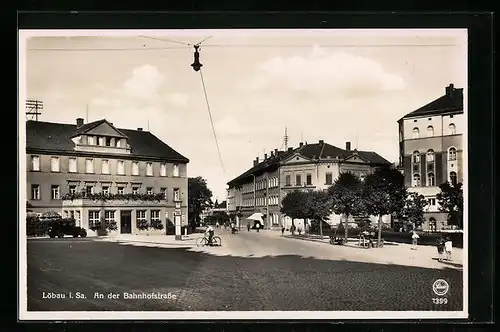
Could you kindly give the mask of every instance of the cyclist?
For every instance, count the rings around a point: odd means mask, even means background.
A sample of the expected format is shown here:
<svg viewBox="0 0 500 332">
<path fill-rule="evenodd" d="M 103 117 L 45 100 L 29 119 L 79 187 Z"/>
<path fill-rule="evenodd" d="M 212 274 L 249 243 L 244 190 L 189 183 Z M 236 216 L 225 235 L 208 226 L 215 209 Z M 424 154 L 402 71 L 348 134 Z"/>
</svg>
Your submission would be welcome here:
<svg viewBox="0 0 500 332">
<path fill-rule="evenodd" d="M 212 226 L 213 225 L 209 225 L 206 230 L 205 235 L 209 236 L 208 237 L 208 245 L 212 246 L 212 239 L 214 234 L 214 230 Z"/>
</svg>

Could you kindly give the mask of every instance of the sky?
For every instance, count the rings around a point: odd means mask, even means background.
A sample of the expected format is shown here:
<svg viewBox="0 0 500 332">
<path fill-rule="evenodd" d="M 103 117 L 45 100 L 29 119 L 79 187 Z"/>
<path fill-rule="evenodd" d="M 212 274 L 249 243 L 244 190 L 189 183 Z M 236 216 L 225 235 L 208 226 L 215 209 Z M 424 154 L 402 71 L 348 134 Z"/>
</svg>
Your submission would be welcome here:
<svg viewBox="0 0 500 332">
<path fill-rule="evenodd" d="M 352 148 L 376 152 L 391 162 L 398 160 L 398 134 L 397 119 L 442 95 L 451 82 L 458 88 L 467 88 L 466 35 L 462 30 L 224 30 L 88 31 L 55 31 L 20 32 L 20 97 L 41 100 L 45 106 L 39 121 L 74 123 L 79 116 L 89 122 L 104 118 L 121 128 L 148 130 L 190 160 L 188 167 L 188 177 L 204 177 L 218 201 L 226 199 L 227 182 L 252 167 L 253 160 L 277 148 L 283 148 L 283 137 L 287 128 L 288 146 L 296 147 L 301 141 L 315 144 L 319 140 L 344 149 L 346 140 L 352 142 Z M 195 72 L 190 65 L 193 61 L 193 45 L 205 39 L 200 48 L 201 72 Z M 220 159 L 211 124 L 211 115 L 220 151 Z M 207 106 L 202 81 L 205 85 L 210 112 Z"/>
</svg>

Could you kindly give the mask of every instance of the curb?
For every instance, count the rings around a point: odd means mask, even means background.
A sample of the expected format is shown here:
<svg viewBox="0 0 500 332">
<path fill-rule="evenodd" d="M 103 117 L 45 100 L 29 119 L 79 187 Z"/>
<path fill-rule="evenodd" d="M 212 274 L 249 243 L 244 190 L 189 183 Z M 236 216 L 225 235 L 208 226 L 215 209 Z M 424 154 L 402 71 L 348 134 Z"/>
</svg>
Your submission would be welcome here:
<svg viewBox="0 0 500 332">
<path fill-rule="evenodd" d="M 130 240 L 121 239 L 106 238 L 108 239 L 96 239 L 94 240 L 110 242 L 123 243 L 136 243 L 153 244 L 170 246 L 174 246 L 193 247 L 197 245 L 195 243 L 191 244 L 185 243 L 168 243 L 153 241 Z"/>
</svg>

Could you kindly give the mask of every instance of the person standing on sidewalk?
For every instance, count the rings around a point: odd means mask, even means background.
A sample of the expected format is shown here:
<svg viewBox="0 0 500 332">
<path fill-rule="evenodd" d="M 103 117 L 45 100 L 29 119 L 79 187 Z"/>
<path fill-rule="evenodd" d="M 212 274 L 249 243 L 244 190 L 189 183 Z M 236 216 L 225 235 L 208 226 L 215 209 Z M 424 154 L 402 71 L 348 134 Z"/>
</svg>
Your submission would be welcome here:
<svg viewBox="0 0 500 332">
<path fill-rule="evenodd" d="M 419 235 L 414 231 L 413 230 L 412 241 L 412 250 L 416 250 L 417 248 Z"/>
<path fill-rule="evenodd" d="M 452 249 L 452 242 L 450 237 L 448 236 L 444 244 L 446 255 L 446 260 L 451 261 Z"/>
<path fill-rule="evenodd" d="M 247 231 L 250 232 L 250 228 L 251 228 L 250 222 L 248 222 L 247 225 Z"/>
<path fill-rule="evenodd" d="M 282 236 L 284 236 L 285 227 L 283 227 L 281 228 Z"/>
<path fill-rule="evenodd" d="M 445 243 L 443 238 L 441 237 L 439 237 L 437 241 L 438 260 L 440 262 L 444 261 L 443 260 L 444 246 L 445 246 L 444 243 Z"/>
</svg>

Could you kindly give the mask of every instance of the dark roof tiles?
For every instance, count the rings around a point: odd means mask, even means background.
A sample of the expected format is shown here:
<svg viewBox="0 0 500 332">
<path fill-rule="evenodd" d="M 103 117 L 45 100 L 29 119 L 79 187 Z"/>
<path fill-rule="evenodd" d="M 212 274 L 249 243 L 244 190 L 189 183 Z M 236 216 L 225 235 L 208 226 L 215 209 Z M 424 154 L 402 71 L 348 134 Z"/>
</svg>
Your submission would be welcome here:
<svg viewBox="0 0 500 332">
<path fill-rule="evenodd" d="M 453 85 L 451 85 L 446 88 L 446 93 L 442 96 L 427 104 L 405 115 L 402 119 L 423 116 L 439 115 L 443 114 L 452 113 L 463 112 L 463 88 L 458 89 L 453 87 Z"/>
<path fill-rule="evenodd" d="M 27 149 L 44 150 L 62 153 L 67 152 L 75 153 L 74 143 L 71 139 L 76 134 L 80 134 L 97 126 L 105 120 L 100 120 L 95 122 L 89 123 L 79 128 L 75 125 L 71 124 L 54 123 L 38 121 L 26 121 L 26 145 Z M 149 132 L 117 128 L 120 132 L 128 138 L 128 142 L 131 148 L 131 157 L 146 157 L 162 159 L 187 163 L 189 160 Z"/>
</svg>

